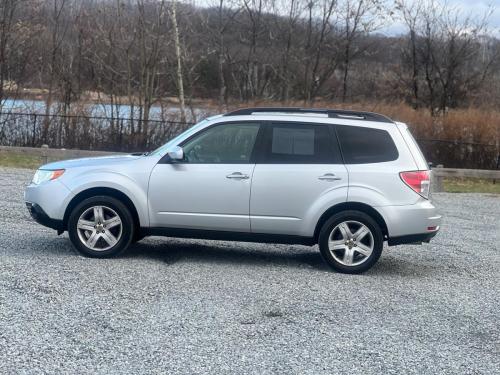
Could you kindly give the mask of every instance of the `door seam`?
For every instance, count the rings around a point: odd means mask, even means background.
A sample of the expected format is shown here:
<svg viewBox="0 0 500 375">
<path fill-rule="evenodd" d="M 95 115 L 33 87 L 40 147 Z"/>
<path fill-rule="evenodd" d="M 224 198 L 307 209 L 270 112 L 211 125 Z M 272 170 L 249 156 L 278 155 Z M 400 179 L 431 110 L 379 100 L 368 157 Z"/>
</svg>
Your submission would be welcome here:
<svg viewBox="0 0 500 375">
<path fill-rule="evenodd" d="M 249 227 L 250 233 L 253 233 L 252 227 L 251 214 L 251 203 L 252 195 L 253 179 L 255 170 L 257 163 L 255 163 L 252 170 L 251 174 L 250 183 L 249 195 L 248 206 L 248 213 Z"/>
</svg>

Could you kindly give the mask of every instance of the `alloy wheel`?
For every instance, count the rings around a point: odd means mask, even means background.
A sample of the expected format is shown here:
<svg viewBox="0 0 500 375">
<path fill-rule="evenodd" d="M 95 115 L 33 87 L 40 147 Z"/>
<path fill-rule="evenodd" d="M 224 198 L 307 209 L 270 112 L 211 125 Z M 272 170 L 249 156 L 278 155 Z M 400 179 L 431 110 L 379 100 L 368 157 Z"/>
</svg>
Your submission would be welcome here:
<svg viewBox="0 0 500 375">
<path fill-rule="evenodd" d="M 335 260 L 341 264 L 347 266 L 356 266 L 365 262 L 370 256 L 374 249 L 374 238 L 370 229 L 362 223 L 357 221 L 344 221 L 335 226 L 331 232 L 328 241 L 328 249 Z"/>
<path fill-rule="evenodd" d="M 93 206 L 85 210 L 80 216 L 77 223 L 77 230 L 80 241 L 88 248 L 95 251 L 105 251 L 110 249 L 116 245 L 122 236 L 123 226 L 120 216 L 112 209 L 105 206 L 99 205 L 97 206 Z"/>
</svg>

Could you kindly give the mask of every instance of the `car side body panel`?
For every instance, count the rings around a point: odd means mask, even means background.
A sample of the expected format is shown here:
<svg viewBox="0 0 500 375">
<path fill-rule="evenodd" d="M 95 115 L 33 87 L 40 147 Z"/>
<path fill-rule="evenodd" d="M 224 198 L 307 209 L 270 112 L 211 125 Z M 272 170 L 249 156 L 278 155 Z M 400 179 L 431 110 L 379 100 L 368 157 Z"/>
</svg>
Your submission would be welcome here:
<svg viewBox="0 0 500 375">
<path fill-rule="evenodd" d="M 399 165 L 393 162 L 388 163 L 367 164 L 346 165 L 349 175 L 349 189 L 347 201 L 364 203 L 373 207 L 387 206 L 392 205 L 400 206 L 407 205 L 412 205 L 418 202 L 420 196 L 406 186 L 401 179 L 398 171 L 411 170 L 416 167 L 409 165 Z"/>
<path fill-rule="evenodd" d="M 285 164 L 257 164 L 253 175 L 250 203 L 250 216 L 252 232 L 257 233 L 264 233 L 285 234 L 301 236 L 312 236 L 317 222 L 318 212 L 333 205 L 347 201 L 348 174 L 345 166 L 341 164 L 295 164 L 291 165 Z M 331 180 L 319 178 L 326 175 L 333 175 Z"/>
</svg>

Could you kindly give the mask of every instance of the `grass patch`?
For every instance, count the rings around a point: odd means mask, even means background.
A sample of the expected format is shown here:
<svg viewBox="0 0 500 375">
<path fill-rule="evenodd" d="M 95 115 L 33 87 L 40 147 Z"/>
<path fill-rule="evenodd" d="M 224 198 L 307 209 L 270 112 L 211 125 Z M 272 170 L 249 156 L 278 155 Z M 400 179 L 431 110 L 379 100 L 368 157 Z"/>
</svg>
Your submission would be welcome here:
<svg viewBox="0 0 500 375">
<path fill-rule="evenodd" d="M 488 180 L 467 178 L 444 178 L 444 191 L 454 193 L 483 193 L 500 194 L 500 181 L 498 181 L 494 184 L 492 180 Z"/>
<path fill-rule="evenodd" d="M 24 168 L 29 169 L 36 169 L 43 164 L 42 158 L 38 156 L 29 155 L 21 153 L 4 152 L 0 152 L 0 166 L 3 167 Z"/>
</svg>

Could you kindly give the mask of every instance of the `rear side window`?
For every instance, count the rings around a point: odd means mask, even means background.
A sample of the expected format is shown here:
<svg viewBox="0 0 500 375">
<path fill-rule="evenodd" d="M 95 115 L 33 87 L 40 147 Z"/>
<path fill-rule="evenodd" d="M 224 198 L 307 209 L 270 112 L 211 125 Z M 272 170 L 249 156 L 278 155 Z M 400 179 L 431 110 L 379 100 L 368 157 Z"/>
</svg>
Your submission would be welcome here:
<svg viewBox="0 0 500 375">
<path fill-rule="evenodd" d="M 363 127 L 347 126 L 343 126 L 337 125 L 336 129 L 345 163 L 350 164 L 378 163 L 392 161 L 398 159 L 399 154 L 392 138 L 388 132 L 384 130 Z"/>
<path fill-rule="evenodd" d="M 300 164 L 322 164 L 341 163 L 340 154 L 335 142 L 332 142 L 332 133 L 327 125 L 302 124 L 294 123 L 282 123 L 278 124 L 270 124 L 264 125 L 265 130 L 263 144 L 262 156 L 259 162 L 263 163 Z"/>
</svg>

